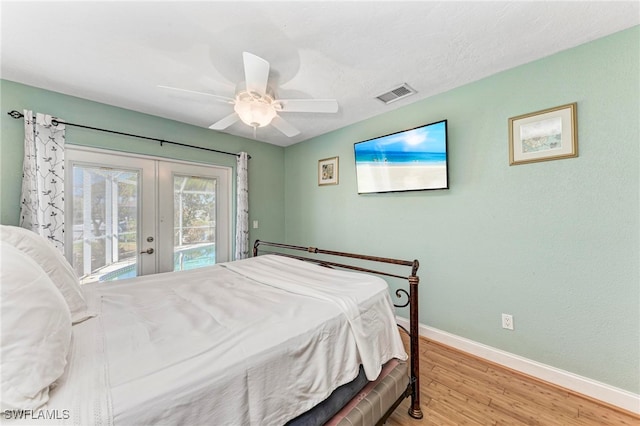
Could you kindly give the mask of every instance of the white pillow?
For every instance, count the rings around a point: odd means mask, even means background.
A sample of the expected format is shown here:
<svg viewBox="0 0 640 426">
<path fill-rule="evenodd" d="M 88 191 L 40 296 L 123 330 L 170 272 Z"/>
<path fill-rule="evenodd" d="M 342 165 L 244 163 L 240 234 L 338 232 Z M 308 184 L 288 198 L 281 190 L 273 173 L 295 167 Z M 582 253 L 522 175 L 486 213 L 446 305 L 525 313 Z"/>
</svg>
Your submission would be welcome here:
<svg viewBox="0 0 640 426">
<path fill-rule="evenodd" d="M 49 386 L 63 374 L 70 345 L 72 329 L 71 316 L 66 302 L 49 277 L 31 258 L 8 243 L 0 242 L 0 315 L 2 327 L 2 337 L 0 347 L 0 401 L 1 409 L 38 409 L 48 402 Z"/>
<path fill-rule="evenodd" d="M 60 251 L 53 246 L 48 240 L 32 231 L 19 227 L 0 225 L 0 241 L 6 242 L 28 255 L 43 269 L 58 288 L 69 306 L 73 324 L 83 321 L 96 315 L 89 311 L 81 291 L 78 276 Z"/>
</svg>

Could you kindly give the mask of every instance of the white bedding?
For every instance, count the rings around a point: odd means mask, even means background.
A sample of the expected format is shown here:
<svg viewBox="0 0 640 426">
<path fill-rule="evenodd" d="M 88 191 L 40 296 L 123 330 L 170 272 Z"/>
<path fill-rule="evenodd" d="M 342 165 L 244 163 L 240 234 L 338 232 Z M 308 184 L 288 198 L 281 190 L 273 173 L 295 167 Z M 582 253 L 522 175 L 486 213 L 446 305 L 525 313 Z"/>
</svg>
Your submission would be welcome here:
<svg viewBox="0 0 640 426">
<path fill-rule="evenodd" d="M 99 422 L 105 425 L 167 424 L 280 425 L 306 411 L 323 400 L 338 386 L 355 378 L 362 363 L 369 379 L 377 378 L 382 364 L 392 358 L 407 359 L 397 330 L 386 282 L 374 276 L 334 270 L 279 256 L 260 257 L 184 272 L 160 274 L 115 283 L 105 283 L 85 286 L 84 292 L 89 308 L 100 313 L 97 317 L 75 326 L 69 365 L 57 388 L 52 391 L 48 409 L 71 410 L 67 423 L 87 425 Z"/>
</svg>

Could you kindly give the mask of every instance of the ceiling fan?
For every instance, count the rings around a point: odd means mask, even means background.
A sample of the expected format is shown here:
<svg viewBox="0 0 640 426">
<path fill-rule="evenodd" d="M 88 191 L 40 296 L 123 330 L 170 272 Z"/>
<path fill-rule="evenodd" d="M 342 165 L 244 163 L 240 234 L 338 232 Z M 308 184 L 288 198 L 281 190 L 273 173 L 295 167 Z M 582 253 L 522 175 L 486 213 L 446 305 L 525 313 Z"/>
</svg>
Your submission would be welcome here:
<svg viewBox="0 0 640 426">
<path fill-rule="evenodd" d="M 161 85 L 161 88 L 208 96 L 218 101 L 228 103 L 233 105 L 234 112 L 208 127 L 214 130 L 224 130 L 238 121 L 241 121 L 254 129 L 254 138 L 258 127 L 263 127 L 270 124 L 288 137 L 297 136 L 301 132 L 281 117 L 279 113 L 299 112 L 318 113 L 334 113 L 338 111 L 338 102 L 334 99 L 277 99 L 274 92 L 268 85 L 268 79 L 270 67 L 269 62 L 251 53 L 243 52 L 243 56 L 245 79 L 244 85 L 240 84 L 233 98 Z"/>
</svg>

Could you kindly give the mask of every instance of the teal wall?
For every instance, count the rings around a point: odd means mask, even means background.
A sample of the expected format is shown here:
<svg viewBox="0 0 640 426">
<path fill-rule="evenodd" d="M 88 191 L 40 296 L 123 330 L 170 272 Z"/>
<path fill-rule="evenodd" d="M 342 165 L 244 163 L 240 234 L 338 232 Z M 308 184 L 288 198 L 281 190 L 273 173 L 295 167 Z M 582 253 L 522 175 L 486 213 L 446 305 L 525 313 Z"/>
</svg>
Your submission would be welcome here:
<svg viewBox="0 0 640 426">
<path fill-rule="evenodd" d="M 280 241 L 284 236 L 284 182 L 283 148 L 221 133 L 198 127 L 32 87 L 0 79 L 0 171 L 2 179 L 0 185 L 0 224 L 17 225 L 19 220 L 19 202 L 22 174 L 23 142 L 24 137 L 23 120 L 16 120 L 7 115 L 7 111 L 28 109 L 53 115 L 69 122 L 184 143 L 230 152 L 247 151 L 252 157 L 249 163 L 250 220 L 259 220 L 259 229 L 250 229 L 250 241 L 260 239 Z M 68 126 L 66 132 L 67 143 L 115 150 L 233 167 L 235 177 L 236 157 L 166 144 L 162 147 L 154 142 Z"/>
<path fill-rule="evenodd" d="M 285 149 L 286 240 L 292 243 L 418 260 L 421 264 L 420 323 L 636 393 L 640 393 L 639 165 L 640 31 L 637 27 L 484 79 Z M 449 119 L 450 190 L 370 195 L 357 195 L 352 143 L 442 119 Z M 572 102 L 578 103 L 579 158 L 512 166 L 508 164 L 507 118 Z M 317 160 L 339 155 L 339 186 L 317 186 Z M 501 312 L 514 315 L 515 331 L 501 329 Z"/>
</svg>

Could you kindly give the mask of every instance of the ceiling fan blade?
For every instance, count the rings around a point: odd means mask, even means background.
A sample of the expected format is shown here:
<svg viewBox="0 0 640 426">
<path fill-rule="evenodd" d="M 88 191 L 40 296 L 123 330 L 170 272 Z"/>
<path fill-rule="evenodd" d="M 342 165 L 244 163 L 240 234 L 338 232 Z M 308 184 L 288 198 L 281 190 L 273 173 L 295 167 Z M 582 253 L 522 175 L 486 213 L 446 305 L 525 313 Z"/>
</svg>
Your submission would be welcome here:
<svg viewBox="0 0 640 426">
<path fill-rule="evenodd" d="M 270 67 L 269 62 L 257 56 L 247 52 L 243 52 L 243 57 L 246 88 L 248 92 L 254 92 L 262 95 L 266 94 L 269 71 Z"/>
<path fill-rule="evenodd" d="M 338 110 L 338 102 L 334 99 L 278 99 L 276 102 L 280 104 L 281 108 L 280 112 L 303 112 L 326 113 L 336 113 Z"/>
<path fill-rule="evenodd" d="M 284 134 L 289 137 L 297 136 L 301 132 L 298 130 L 289 123 L 280 117 L 276 115 L 270 123 L 278 130 Z"/>
<path fill-rule="evenodd" d="M 201 92 L 184 89 L 167 86 L 162 85 L 158 85 L 159 88 L 166 89 L 183 92 L 193 94 L 210 97 L 218 101 L 228 103 L 234 103 L 234 99 L 232 98 L 216 95 L 204 92 Z"/>
<path fill-rule="evenodd" d="M 223 130 L 230 126 L 239 120 L 239 115 L 235 112 L 223 118 L 210 126 L 209 125 L 209 129 L 218 130 Z"/>
</svg>

